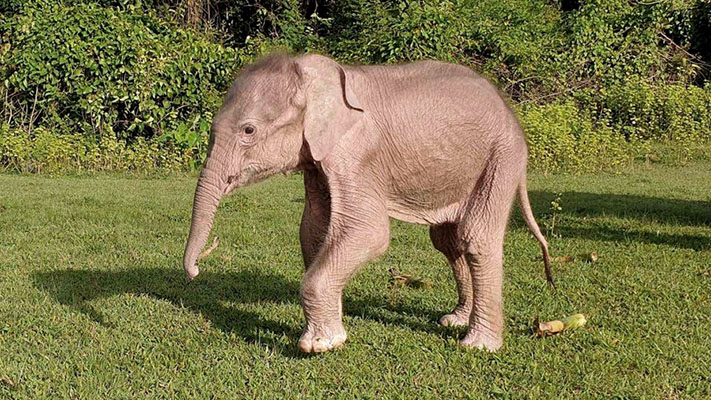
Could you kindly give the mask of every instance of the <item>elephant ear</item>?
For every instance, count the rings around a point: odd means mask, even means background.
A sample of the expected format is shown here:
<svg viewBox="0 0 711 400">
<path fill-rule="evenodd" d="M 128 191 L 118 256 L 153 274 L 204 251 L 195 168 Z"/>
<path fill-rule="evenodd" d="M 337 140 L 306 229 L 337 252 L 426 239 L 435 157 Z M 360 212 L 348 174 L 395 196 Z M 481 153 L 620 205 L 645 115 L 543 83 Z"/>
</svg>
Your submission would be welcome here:
<svg viewBox="0 0 711 400">
<path fill-rule="evenodd" d="M 354 127 L 363 116 L 363 110 L 351 87 L 351 82 L 345 70 L 336 62 L 325 57 L 314 55 L 310 55 L 302 58 L 297 64 L 298 71 L 303 83 L 302 87 L 305 103 L 304 128 L 304 135 L 314 160 L 321 161 L 327 156 L 338 142 L 348 131 Z"/>
</svg>

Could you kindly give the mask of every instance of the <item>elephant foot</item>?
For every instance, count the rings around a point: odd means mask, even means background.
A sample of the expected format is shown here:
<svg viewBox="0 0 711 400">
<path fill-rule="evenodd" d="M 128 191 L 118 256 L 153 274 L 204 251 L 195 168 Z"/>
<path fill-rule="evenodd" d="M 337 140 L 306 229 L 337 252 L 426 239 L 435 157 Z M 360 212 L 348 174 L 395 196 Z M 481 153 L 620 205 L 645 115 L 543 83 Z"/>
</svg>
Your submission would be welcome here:
<svg viewBox="0 0 711 400">
<path fill-rule="evenodd" d="M 346 340 L 347 334 L 340 321 L 335 327 L 324 327 L 314 328 L 309 325 L 301 336 L 298 344 L 300 351 L 307 353 L 319 353 L 333 350 L 341 346 Z"/>
<path fill-rule="evenodd" d="M 447 314 L 443 316 L 439 320 L 439 324 L 446 327 L 457 327 L 468 326 L 470 316 L 470 312 L 457 307 L 452 313 Z"/>
<path fill-rule="evenodd" d="M 481 350 L 485 350 L 489 352 L 496 352 L 503 344 L 503 340 L 501 336 L 497 337 L 492 337 L 492 336 L 476 332 L 468 332 L 458 343 L 463 347 L 480 349 Z"/>
</svg>

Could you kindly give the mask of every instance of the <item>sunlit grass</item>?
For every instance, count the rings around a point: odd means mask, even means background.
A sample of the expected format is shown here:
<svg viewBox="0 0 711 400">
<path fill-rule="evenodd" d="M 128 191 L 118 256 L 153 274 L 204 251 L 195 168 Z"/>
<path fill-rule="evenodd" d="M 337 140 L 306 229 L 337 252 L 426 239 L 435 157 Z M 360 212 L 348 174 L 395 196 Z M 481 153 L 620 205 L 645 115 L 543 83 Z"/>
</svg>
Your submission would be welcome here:
<svg viewBox="0 0 711 400">
<path fill-rule="evenodd" d="M 306 357 L 295 351 L 303 320 L 297 295 L 302 269 L 297 229 L 304 200 L 300 176 L 280 177 L 232 195 L 222 205 L 214 228 L 222 243 L 203 263 L 200 277 L 186 285 L 181 264 L 195 182 L 193 178 L 133 179 L 121 176 L 55 177 L 0 175 L 0 398 L 249 398 L 356 397 L 401 398 L 549 398 L 560 396 L 647 398 L 708 398 L 711 394 L 711 164 L 696 164 L 682 168 L 642 168 L 622 175 L 532 176 L 530 186 L 534 210 L 542 227 L 551 217 L 550 200 L 563 193 L 554 231 L 547 233 L 555 256 L 595 251 L 601 257 L 597 263 L 554 263 L 558 292 L 547 289 L 538 247 L 515 210 L 505 248 L 505 345 L 497 355 L 462 349 L 455 344 L 462 331 L 437 327 L 436 320 L 456 304 L 455 284 L 443 257 L 431 247 L 426 228 L 395 222 L 391 247 L 383 258 L 363 268 L 347 288 L 344 302 L 349 340 L 338 352 Z M 534 318 L 555 319 L 574 313 L 587 314 L 587 327 L 543 340 L 530 337 Z M 390 288 L 387 270 L 392 267 L 433 281 L 431 289 Z"/>
</svg>

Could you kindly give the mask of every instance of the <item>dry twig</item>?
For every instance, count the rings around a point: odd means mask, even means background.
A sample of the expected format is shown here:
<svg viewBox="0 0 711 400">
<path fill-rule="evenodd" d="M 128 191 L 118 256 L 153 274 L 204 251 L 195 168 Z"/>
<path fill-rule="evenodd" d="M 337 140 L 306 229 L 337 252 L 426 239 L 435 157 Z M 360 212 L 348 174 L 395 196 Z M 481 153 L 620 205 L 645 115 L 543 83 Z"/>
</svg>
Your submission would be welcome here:
<svg viewBox="0 0 711 400">
<path fill-rule="evenodd" d="M 219 238 L 215 237 L 211 245 L 204 251 L 199 255 L 198 260 L 198 261 L 203 259 L 207 257 L 219 244 Z"/>
</svg>

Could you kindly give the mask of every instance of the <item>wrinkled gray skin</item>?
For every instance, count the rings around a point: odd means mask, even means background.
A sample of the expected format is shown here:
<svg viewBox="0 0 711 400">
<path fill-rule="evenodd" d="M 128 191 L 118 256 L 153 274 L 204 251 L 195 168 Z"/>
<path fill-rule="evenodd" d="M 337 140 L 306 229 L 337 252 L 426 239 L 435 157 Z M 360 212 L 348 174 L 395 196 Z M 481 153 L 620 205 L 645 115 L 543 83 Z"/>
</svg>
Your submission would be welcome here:
<svg viewBox="0 0 711 400">
<path fill-rule="evenodd" d="M 233 190 L 281 172 L 304 171 L 305 205 L 299 234 L 306 271 L 301 287 L 301 301 L 307 323 L 298 345 L 303 352 L 324 352 L 342 345 L 347 338 L 342 322 L 342 291 L 351 276 L 363 264 L 386 252 L 390 241 L 389 217 L 409 222 L 431 225 L 430 234 L 434 247 L 445 255 L 451 265 L 458 286 L 459 304 L 439 321 L 445 326 L 469 325 L 460 345 L 496 351 L 502 344 L 502 255 L 504 235 L 512 203 L 517 191 L 525 219 L 541 245 L 547 260 L 547 245 L 533 217 L 526 192 L 527 145 L 515 116 L 490 83 L 465 67 L 433 61 L 391 66 L 342 66 L 327 57 L 308 55 L 298 57 L 274 56 L 249 67 L 238 76 L 213 123 L 209 153 L 195 192 L 192 223 L 184 257 L 184 267 L 189 279 L 198 275 L 197 257 L 207 240 L 220 199 Z"/>
</svg>

